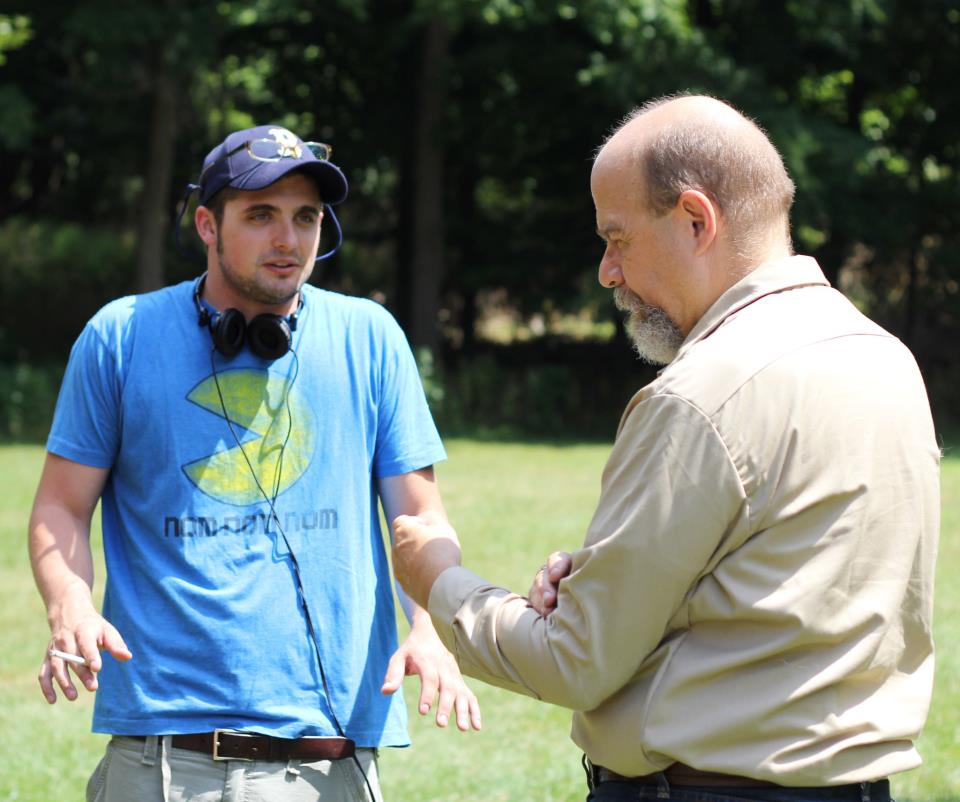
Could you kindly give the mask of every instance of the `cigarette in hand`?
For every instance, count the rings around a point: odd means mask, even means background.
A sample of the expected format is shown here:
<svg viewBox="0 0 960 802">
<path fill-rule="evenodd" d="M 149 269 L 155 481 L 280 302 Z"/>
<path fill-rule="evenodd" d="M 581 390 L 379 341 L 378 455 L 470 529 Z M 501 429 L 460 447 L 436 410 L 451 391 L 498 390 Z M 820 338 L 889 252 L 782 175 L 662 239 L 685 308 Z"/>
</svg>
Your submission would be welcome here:
<svg viewBox="0 0 960 802">
<path fill-rule="evenodd" d="M 87 660 L 84 657 L 70 653 L 55 649 L 50 649 L 48 654 L 52 657 L 56 657 L 73 664 L 84 666 L 89 665 Z"/>
</svg>

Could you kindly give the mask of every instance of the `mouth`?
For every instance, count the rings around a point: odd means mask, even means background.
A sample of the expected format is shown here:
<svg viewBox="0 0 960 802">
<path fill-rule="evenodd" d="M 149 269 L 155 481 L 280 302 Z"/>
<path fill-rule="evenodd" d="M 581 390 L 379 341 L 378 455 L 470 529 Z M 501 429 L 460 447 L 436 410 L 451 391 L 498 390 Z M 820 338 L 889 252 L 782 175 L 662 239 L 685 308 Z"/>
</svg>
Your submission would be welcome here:
<svg viewBox="0 0 960 802">
<path fill-rule="evenodd" d="M 263 262 L 262 266 L 272 272 L 283 274 L 287 274 L 294 271 L 299 270 L 302 266 L 299 261 L 292 259 L 277 258 Z"/>
<path fill-rule="evenodd" d="M 645 306 L 644 301 L 635 293 L 623 286 L 618 286 L 614 291 L 614 303 L 617 309 L 630 313 L 636 313 L 642 311 Z"/>
</svg>

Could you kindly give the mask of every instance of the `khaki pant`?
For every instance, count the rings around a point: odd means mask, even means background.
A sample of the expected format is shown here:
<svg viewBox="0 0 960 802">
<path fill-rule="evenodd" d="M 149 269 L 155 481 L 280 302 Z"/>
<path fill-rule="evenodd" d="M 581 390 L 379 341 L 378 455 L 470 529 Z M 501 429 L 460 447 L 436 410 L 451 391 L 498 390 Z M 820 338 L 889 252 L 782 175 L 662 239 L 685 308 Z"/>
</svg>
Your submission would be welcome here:
<svg viewBox="0 0 960 802">
<path fill-rule="evenodd" d="M 214 761 L 210 756 L 196 752 L 169 747 L 169 738 L 149 737 L 146 741 L 116 736 L 108 743 L 105 754 L 89 780 L 86 791 L 86 802 L 235 802 L 371 802 L 367 782 L 375 795 L 374 802 L 382 802 L 378 779 L 375 750 L 358 748 L 356 756 L 366 780 L 354 759 L 280 762 L 264 761 Z"/>
</svg>

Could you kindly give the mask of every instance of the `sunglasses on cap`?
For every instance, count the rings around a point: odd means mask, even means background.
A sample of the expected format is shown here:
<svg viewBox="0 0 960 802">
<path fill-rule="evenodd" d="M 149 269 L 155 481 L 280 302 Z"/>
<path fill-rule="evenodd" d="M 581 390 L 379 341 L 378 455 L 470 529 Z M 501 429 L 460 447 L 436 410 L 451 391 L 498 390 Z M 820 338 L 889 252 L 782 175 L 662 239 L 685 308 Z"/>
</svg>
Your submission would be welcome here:
<svg viewBox="0 0 960 802">
<path fill-rule="evenodd" d="M 205 167 L 200 175 L 200 184 L 208 172 L 223 161 L 246 149 L 248 155 L 256 160 L 266 162 L 275 162 L 285 158 L 303 159 L 303 148 L 308 149 L 316 160 L 323 161 L 328 161 L 332 153 L 332 147 L 326 143 L 314 142 L 300 142 L 289 144 L 272 139 L 262 138 L 244 142 L 218 158 Z"/>
</svg>

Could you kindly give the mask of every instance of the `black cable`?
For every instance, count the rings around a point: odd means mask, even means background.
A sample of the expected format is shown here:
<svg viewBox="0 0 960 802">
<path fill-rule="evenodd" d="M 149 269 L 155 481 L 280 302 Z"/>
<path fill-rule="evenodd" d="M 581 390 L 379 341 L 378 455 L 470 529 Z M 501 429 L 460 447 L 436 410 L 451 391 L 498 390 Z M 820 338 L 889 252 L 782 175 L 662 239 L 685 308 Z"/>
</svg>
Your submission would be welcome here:
<svg viewBox="0 0 960 802">
<path fill-rule="evenodd" d="M 339 721 L 334 708 L 320 652 L 318 635 L 308 605 L 298 559 L 282 526 L 275 508 L 275 503 L 280 491 L 283 455 L 292 434 L 293 420 L 290 398 L 290 394 L 293 384 L 299 373 L 299 359 L 295 350 L 291 349 L 294 360 L 295 370 L 287 385 L 283 405 L 287 410 L 288 423 L 287 432 L 280 450 L 273 488 L 274 494 L 272 499 L 263 489 L 253 465 L 240 441 L 226 407 L 218 376 L 215 361 L 216 347 L 211 348 L 211 362 L 212 372 L 222 412 L 225 419 L 258 489 L 269 507 L 272 519 L 289 553 L 300 598 L 317 661 L 327 706 L 333 722 L 340 737 L 346 738 L 345 732 Z M 369 780 L 355 752 L 351 757 L 364 780 L 371 802 L 377 802 Z"/>
</svg>

